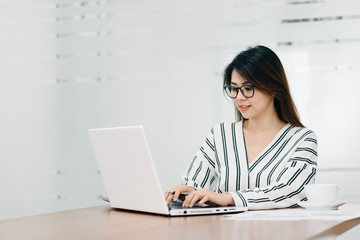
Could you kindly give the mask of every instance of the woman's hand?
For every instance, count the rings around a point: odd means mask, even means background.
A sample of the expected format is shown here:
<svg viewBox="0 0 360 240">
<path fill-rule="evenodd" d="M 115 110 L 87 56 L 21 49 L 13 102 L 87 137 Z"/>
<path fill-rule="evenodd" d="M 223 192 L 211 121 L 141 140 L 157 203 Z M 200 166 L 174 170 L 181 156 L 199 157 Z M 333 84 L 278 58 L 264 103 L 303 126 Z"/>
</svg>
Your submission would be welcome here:
<svg viewBox="0 0 360 240">
<path fill-rule="evenodd" d="M 179 185 L 169 190 L 165 193 L 165 199 L 168 205 L 170 205 L 169 204 L 173 198 L 174 201 L 177 201 L 179 197 L 180 194 L 186 192 L 191 192 L 196 191 L 196 189 L 192 187 L 184 185 Z"/>
<path fill-rule="evenodd" d="M 183 207 L 193 207 L 195 203 L 199 201 L 199 204 L 203 204 L 207 202 L 209 202 L 222 206 L 232 206 L 236 205 L 231 194 L 227 193 L 217 193 L 207 189 L 197 189 L 196 191 L 192 191 L 189 195 L 187 195 L 184 202 L 183 203 Z"/>
</svg>

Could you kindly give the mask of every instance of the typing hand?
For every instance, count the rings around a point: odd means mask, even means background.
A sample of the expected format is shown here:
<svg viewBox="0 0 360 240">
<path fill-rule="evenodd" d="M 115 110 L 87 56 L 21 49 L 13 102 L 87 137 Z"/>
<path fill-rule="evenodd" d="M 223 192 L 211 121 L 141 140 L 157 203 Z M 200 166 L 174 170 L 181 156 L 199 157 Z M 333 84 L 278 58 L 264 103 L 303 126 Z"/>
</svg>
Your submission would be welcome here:
<svg viewBox="0 0 360 240">
<path fill-rule="evenodd" d="M 183 203 L 183 207 L 193 207 L 197 201 L 200 205 L 206 203 L 210 203 L 218 205 L 223 206 L 235 205 L 234 201 L 231 195 L 232 194 L 224 193 L 217 193 L 207 189 L 198 189 L 197 191 L 193 191 L 186 196 L 184 201 Z"/>
<path fill-rule="evenodd" d="M 168 205 L 170 204 L 171 200 L 177 201 L 180 200 L 184 201 L 186 196 L 187 195 L 196 190 L 192 187 L 184 185 L 179 185 L 169 190 L 165 193 L 165 199 Z"/>
</svg>

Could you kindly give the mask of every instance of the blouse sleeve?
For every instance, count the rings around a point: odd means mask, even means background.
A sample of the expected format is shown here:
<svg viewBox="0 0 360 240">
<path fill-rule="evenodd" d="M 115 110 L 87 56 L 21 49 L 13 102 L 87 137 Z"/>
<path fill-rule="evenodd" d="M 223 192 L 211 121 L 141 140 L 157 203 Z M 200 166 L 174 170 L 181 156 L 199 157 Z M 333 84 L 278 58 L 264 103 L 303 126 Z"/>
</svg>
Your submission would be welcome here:
<svg viewBox="0 0 360 240">
<path fill-rule="evenodd" d="M 201 188 L 214 189 L 213 184 L 217 182 L 216 180 L 217 178 L 215 174 L 215 159 L 214 134 L 212 129 L 205 140 L 205 141 L 198 151 L 186 170 L 182 176 L 181 184 L 190 186 L 196 188 Z"/>
<path fill-rule="evenodd" d="M 282 208 L 295 206 L 298 202 L 306 200 L 304 189 L 304 186 L 315 181 L 316 168 L 317 164 L 317 140 L 316 135 L 312 132 L 300 143 L 298 145 L 292 155 L 288 160 L 285 166 L 279 174 L 273 178 L 269 185 L 265 187 L 237 191 L 229 193 L 233 196 L 236 206 L 246 206 L 251 210 L 261 209 Z"/>
</svg>

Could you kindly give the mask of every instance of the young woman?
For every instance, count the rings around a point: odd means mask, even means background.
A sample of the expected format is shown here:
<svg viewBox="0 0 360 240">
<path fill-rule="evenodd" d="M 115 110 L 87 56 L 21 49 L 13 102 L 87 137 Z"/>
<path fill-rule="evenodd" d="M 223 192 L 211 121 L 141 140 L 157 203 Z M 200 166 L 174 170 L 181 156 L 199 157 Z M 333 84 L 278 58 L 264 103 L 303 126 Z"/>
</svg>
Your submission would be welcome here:
<svg viewBox="0 0 360 240">
<path fill-rule="evenodd" d="M 178 200 L 180 193 L 189 192 L 182 205 L 186 207 L 193 207 L 196 202 L 202 203 L 211 202 L 220 205 L 227 205 L 246 206 L 250 209 L 262 209 L 281 208 L 295 206 L 298 202 L 306 200 L 304 190 L 305 185 L 314 182 L 317 162 L 317 139 L 314 132 L 304 127 L 300 120 L 291 96 L 286 76 L 282 65 L 276 54 L 268 48 L 263 46 L 256 46 L 240 53 L 227 67 L 224 74 L 224 89 L 227 95 L 233 100 L 238 121 L 233 123 L 221 123 L 213 127 L 183 176 L 181 185 L 172 188 L 164 195 L 168 204 L 173 200 Z"/>
</svg>

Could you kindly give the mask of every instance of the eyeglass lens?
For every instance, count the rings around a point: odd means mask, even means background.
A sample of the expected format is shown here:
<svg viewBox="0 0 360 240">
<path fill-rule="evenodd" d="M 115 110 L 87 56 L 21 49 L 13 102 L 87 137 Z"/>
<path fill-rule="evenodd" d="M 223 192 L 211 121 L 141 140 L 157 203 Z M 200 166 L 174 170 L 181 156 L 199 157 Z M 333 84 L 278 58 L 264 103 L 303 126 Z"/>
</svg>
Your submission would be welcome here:
<svg viewBox="0 0 360 240">
<path fill-rule="evenodd" d="M 225 88 L 227 95 L 232 98 L 236 98 L 238 95 L 239 90 L 240 90 L 243 96 L 249 98 L 251 98 L 253 96 L 254 92 L 254 87 L 250 85 L 245 85 L 241 87 L 228 86 Z"/>
</svg>

